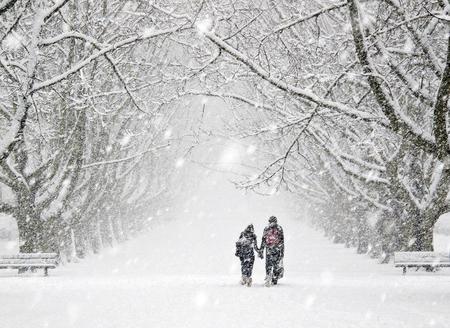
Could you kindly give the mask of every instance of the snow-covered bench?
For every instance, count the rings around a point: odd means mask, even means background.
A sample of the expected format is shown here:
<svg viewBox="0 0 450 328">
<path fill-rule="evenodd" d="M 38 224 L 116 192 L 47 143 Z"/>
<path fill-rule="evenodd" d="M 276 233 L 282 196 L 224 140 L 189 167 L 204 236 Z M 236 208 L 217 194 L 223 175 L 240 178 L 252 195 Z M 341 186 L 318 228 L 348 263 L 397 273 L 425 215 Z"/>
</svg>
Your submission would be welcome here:
<svg viewBox="0 0 450 328">
<path fill-rule="evenodd" d="M 448 253 L 428 252 L 394 252 L 394 267 L 403 267 L 403 274 L 406 274 L 407 268 L 413 267 L 418 268 L 423 267 L 429 269 L 433 269 L 439 267 L 450 267 L 450 257 Z"/>
<path fill-rule="evenodd" d="M 57 264 L 57 253 L 20 253 L 13 255 L 0 255 L 0 269 L 19 269 L 19 273 L 22 271 L 30 269 L 44 269 L 45 276 L 49 275 L 48 274 L 48 269 L 56 268 Z"/>
</svg>

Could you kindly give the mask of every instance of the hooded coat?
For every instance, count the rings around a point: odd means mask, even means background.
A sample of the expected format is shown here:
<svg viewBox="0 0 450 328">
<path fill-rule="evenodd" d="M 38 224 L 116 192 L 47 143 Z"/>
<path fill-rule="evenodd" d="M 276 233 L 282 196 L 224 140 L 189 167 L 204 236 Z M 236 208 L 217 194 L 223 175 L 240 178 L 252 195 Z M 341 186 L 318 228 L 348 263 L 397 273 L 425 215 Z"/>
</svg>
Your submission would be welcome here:
<svg viewBox="0 0 450 328">
<path fill-rule="evenodd" d="M 257 240 L 254 231 L 253 225 L 249 225 L 240 235 L 238 242 L 236 244 L 236 254 L 239 258 L 241 263 L 241 272 L 243 277 L 251 278 L 252 274 L 253 266 L 255 258 L 254 253 L 255 249 L 258 253 L 259 251 L 257 244 Z"/>
<path fill-rule="evenodd" d="M 236 255 L 240 257 L 241 258 L 254 258 L 254 251 L 255 251 L 259 252 L 256 235 L 255 236 L 253 225 L 250 225 L 240 234 L 239 239 L 236 244 L 237 252 L 236 250 Z"/>
<path fill-rule="evenodd" d="M 260 250 L 261 255 L 266 248 L 266 276 L 272 276 L 272 283 L 276 284 L 278 279 L 282 278 L 284 274 L 284 268 L 282 263 L 284 255 L 284 234 L 283 230 L 281 226 L 277 224 L 277 219 L 274 217 L 270 217 L 269 224 L 264 230 Z"/>
</svg>

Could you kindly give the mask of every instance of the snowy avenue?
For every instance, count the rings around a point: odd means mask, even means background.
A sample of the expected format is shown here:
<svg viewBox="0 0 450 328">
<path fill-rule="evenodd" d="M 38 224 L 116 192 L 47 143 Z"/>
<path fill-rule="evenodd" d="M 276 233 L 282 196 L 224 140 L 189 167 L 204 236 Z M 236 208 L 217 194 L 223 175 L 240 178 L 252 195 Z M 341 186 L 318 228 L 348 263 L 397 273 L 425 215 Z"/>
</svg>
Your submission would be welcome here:
<svg viewBox="0 0 450 328">
<path fill-rule="evenodd" d="M 450 328 L 450 0 L 0 0 L 0 328 Z"/>
<path fill-rule="evenodd" d="M 200 328 L 229 327 L 315 327 L 319 328 L 386 327 L 410 328 L 427 327 L 447 327 L 450 319 L 450 271 L 444 271 L 430 275 L 423 272 L 402 276 L 401 270 L 379 265 L 375 260 L 356 255 L 353 251 L 331 243 L 318 233 L 295 219 L 285 219 L 283 223 L 286 231 L 286 276 L 276 288 L 264 288 L 263 261 L 256 261 L 253 287 L 249 288 L 238 285 L 239 275 L 238 261 L 230 251 L 240 227 L 240 221 L 229 216 L 214 218 L 187 218 L 182 221 L 172 221 L 159 226 L 135 239 L 82 262 L 57 269 L 48 278 L 36 277 L 17 277 L 15 273 L 2 273 L 0 277 L 2 286 L 0 308 L 3 328 L 42 327 L 62 328 L 75 327 L 117 328 L 134 327 Z"/>
</svg>

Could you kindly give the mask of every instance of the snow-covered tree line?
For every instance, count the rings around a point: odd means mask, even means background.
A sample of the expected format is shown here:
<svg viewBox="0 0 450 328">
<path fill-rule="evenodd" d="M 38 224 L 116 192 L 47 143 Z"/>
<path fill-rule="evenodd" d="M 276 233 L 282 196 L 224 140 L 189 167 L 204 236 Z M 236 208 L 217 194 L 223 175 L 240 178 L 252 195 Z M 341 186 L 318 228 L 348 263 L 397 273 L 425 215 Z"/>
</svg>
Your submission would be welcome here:
<svg viewBox="0 0 450 328">
<path fill-rule="evenodd" d="M 236 121 L 226 129 L 235 136 L 256 143 L 267 164 L 258 176 L 249 177 L 241 186 L 245 188 L 259 188 L 267 185 L 285 187 L 299 195 L 299 202 L 309 209 L 315 223 L 324 228 L 334 240 L 357 246 L 359 251 L 385 255 L 399 249 L 422 250 L 431 248 L 432 227 L 439 215 L 447 210 L 450 173 L 448 134 L 448 97 L 450 92 L 449 5 L 447 0 L 425 1 L 416 0 L 344 1 L 261 1 L 213 2 L 207 20 L 201 25 L 206 47 L 216 50 L 217 57 L 207 73 L 202 90 L 196 89 L 192 93 L 221 97 L 235 107 Z"/>
<path fill-rule="evenodd" d="M 185 81 L 186 69 L 177 64 L 184 52 L 172 39 L 172 35 L 186 28 L 161 8 L 146 2 L 63 0 L 7 0 L 0 3 L 0 212 L 13 216 L 17 221 L 23 252 L 58 251 L 70 257 L 101 249 L 103 245 L 122 240 L 146 224 L 149 215 L 170 201 L 169 185 L 173 179 L 174 160 L 181 151 L 179 137 L 174 131 L 177 125 L 184 124 L 182 115 L 176 114 L 181 105 L 174 102 L 180 98 L 178 89 Z"/>
<path fill-rule="evenodd" d="M 179 155 L 168 130 L 173 121 L 183 121 L 179 114 L 186 106 L 185 100 L 199 96 L 218 97 L 229 103 L 235 114 L 223 132 L 257 146 L 259 156 L 267 163 L 259 173 L 241 184 L 243 188 L 285 187 L 299 195 L 299 204 L 308 208 L 316 223 L 336 240 L 359 246 L 360 252 L 389 253 L 396 249 L 426 249 L 430 247 L 431 229 L 439 214 L 446 210 L 449 178 L 447 119 L 449 85 L 448 0 L 306 1 L 277 0 L 115 1 L 64 0 L 50 1 L 5 0 L 0 3 L 1 28 L 0 153 L 1 211 L 12 215 L 17 219 L 26 251 L 59 247 L 66 251 L 74 241 L 87 251 L 121 236 L 142 218 L 141 213 L 158 203 L 152 198 L 163 197 L 171 178 L 168 162 Z"/>
</svg>

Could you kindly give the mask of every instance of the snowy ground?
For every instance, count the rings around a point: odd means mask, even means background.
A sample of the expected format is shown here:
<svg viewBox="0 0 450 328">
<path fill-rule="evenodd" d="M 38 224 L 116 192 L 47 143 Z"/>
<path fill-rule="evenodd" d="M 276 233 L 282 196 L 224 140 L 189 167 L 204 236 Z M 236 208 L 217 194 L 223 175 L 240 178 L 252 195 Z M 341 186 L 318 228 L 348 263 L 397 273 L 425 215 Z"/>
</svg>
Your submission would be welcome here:
<svg viewBox="0 0 450 328">
<path fill-rule="evenodd" d="M 413 273 L 404 276 L 390 265 L 381 265 L 342 246 L 332 244 L 318 233 L 293 219 L 279 218 L 286 234 L 286 277 L 274 288 L 263 288 L 263 262 L 259 260 L 255 264 L 254 286 L 249 288 L 238 285 L 239 275 L 238 259 L 234 257 L 234 242 L 245 223 L 234 216 L 214 219 L 206 217 L 173 221 L 155 228 L 136 239 L 79 263 L 52 270 L 49 277 L 35 276 L 18 277 L 15 272 L 2 270 L 0 274 L 0 328 L 52 327 L 118 327 L 148 328 L 159 327 L 246 327 L 334 327 L 450 327 L 450 271 Z M 253 221 L 259 237 L 266 219 L 259 221 Z"/>
</svg>

